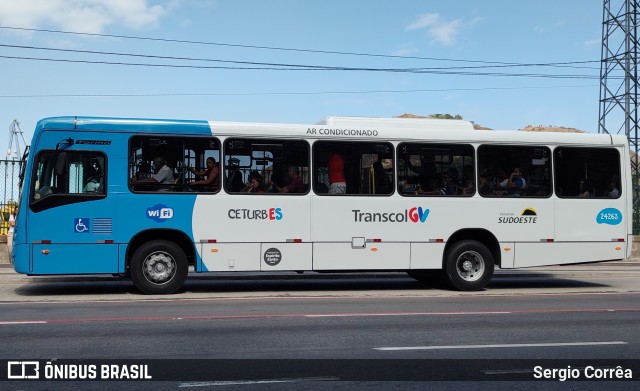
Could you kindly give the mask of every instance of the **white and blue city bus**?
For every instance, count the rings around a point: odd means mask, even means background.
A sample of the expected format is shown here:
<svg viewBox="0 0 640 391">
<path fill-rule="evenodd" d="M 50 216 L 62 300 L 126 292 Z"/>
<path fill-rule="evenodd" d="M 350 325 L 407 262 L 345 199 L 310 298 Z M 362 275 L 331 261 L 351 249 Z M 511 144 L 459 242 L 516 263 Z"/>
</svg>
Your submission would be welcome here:
<svg viewBox="0 0 640 391">
<path fill-rule="evenodd" d="M 481 290 L 488 284 L 496 267 L 506 269 L 537 266 L 619 260 L 631 255 L 632 209 L 629 148 L 626 137 L 608 135 L 475 130 L 470 122 L 451 120 L 328 117 L 323 123 L 310 125 L 76 117 L 43 118 L 37 125 L 24 171 L 20 203 L 16 223 L 12 261 L 16 272 L 33 275 L 113 274 L 131 278 L 137 289 L 148 294 L 174 293 L 182 287 L 189 272 L 283 271 L 341 272 L 402 271 L 421 281 L 440 279 L 460 290 Z M 215 182 L 205 186 L 192 184 L 211 161 L 213 157 L 219 174 Z M 247 192 L 250 180 L 259 181 L 260 192 Z M 170 176 L 158 182 L 160 172 Z"/>
</svg>

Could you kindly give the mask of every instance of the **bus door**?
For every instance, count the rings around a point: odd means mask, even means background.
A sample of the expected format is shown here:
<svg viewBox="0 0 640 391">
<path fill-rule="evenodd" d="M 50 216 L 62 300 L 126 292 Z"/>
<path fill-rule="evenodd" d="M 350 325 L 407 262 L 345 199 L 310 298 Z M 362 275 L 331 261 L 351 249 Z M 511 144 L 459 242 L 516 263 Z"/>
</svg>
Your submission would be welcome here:
<svg viewBox="0 0 640 391">
<path fill-rule="evenodd" d="M 383 203 L 381 199 L 364 199 L 341 197 L 325 197 L 315 196 L 312 203 L 312 230 L 314 239 L 313 270 L 402 270 L 410 268 L 410 243 L 400 238 L 406 215 L 404 210 L 393 207 L 391 202 Z"/>
<path fill-rule="evenodd" d="M 556 252 L 554 226 L 556 216 L 552 185 L 552 149 L 545 145 L 513 145 L 483 144 L 478 147 L 478 191 L 483 200 L 472 203 L 474 218 L 498 239 L 501 251 L 501 268 L 508 268 L 549 265 L 554 263 L 552 258 Z"/>
<path fill-rule="evenodd" d="M 318 195 L 313 197 L 312 204 L 313 270 L 401 270 L 410 268 L 410 245 L 406 231 L 408 216 L 401 199 L 389 196 L 394 192 L 393 177 L 394 170 L 393 147 L 390 143 L 376 142 L 345 142 L 319 141 L 314 144 L 314 190 Z M 335 174 L 342 169 L 343 176 Z"/>
<path fill-rule="evenodd" d="M 195 242 L 201 244 L 202 271 L 256 271 L 311 270 L 310 215 L 310 200 L 305 196 L 282 195 L 265 196 L 242 194 L 238 193 L 225 197 L 197 197 L 194 209 L 193 230 Z"/>
<path fill-rule="evenodd" d="M 113 197 L 107 197 L 107 154 L 99 151 L 79 151 L 69 149 L 63 151 L 43 150 L 36 157 L 29 187 L 29 212 L 27 220 L 27 240 L 31 247 L 29 271 L 34 274 L 49 274 L 118 273 L 118 248 L 114 242 L 113 221 L 114 206 Z"/>
<path fill-rule="evenodd" d="M 224 175 L 224 193 L 212 197 L 198 196 L 194 208 L 193 231 L 195 241 L 201 243 L 202 271 L 298 271 L 311 270 L 312 264 L 310 234 L 310 199 L 307 195 L 309 188 L 309 144 L 303 140 L 248 138 L 230 138 L 224 141 L 225 155 L 222 163 Z"/>
</svg>

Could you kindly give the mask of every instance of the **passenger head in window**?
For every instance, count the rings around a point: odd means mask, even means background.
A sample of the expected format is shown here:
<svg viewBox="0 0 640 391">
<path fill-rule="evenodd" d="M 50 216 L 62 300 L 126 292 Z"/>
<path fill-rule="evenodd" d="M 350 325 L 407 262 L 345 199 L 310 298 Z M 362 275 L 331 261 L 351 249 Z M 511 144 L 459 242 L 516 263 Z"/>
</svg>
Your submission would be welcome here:
<svg viewBox="0 0 640 391">
<path fill-rule="evenodd" d="M 606 197 L 615 198 L 619 197 L 620 193 L 620 192 L 617 186 L 615 179 L 612 179 L 609 184 L 606 190 L 605 191 L 605 195 Z"/>
<path fill-rule="evenodd" d="M 262 175 L 260 175 L 258 171 L 252 171 L 249 175 L 249 181 L 247 187 L 242 191 L 249 193 L 256 193 L 256 194 L 265 192 L 263 183 L 263 179 Z"/>
<path fill-rule="evenodd" d="M 514 167 L 512 173 L 505 179 L 500 183 L 500 187 L 507 188 L 522 188 L 526 187 L 526 182 L 522 175 L 523 175 L 522 170 L 518 167 Z"/>
</svg>

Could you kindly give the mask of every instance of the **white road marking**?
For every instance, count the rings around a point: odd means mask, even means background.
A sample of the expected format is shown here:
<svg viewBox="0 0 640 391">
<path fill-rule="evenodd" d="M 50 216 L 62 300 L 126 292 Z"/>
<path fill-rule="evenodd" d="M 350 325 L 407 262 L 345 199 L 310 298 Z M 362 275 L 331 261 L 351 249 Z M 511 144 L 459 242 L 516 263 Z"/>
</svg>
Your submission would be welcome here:
<svg viewBox="0 0 640 391">
<path fill-rule="evenodd" d="M 0 321 L 0 325 L 13 325 L 32 324 L 44 324 L 49 323 L 46 321 Z"/>
<path fill-rule="evenodd" d="M 309 317 L 313 318 L 318 317 L 357 317 L 380 316 L 412 316 L 435 315 L 482 315 L 505 314 L 509 314 L 512 312 L 504 311 L 485 311 L 481 312 L 417 312 L 395 313 L 356 313 L 334 314 L 313 314 L 305 315 L 305 317 Z"/>
<path fill-rule="evenodd" d="M 499 348 L 515 348 L 538 347 L 550 347 L 573 346 L 584 346 L 607 345 L 626 345 L 627 343 L 623 341 L 606 341 L 604 342 L 582 342 L 560 343 L 544 343 L 522 344 L 498 344 L 476 345 L 454 345 L 432 346 L 395 347 L 386 347 L 374 348 L 374 350 L 387 351 L 399 351 L 422 350 L 435 350 L 458 349 L 476 349 Z"/>
<path fill-rule="evenodd" d="M 249 380 L 243 381 L 222 381 L 200 382 L 194 382 L 180 383 L 178 388 L 208 387 L 215 386 L 251 385 L 258 384 L 290 383 L 314 381 L 334 381 L 340 379 L 333 377 L 319 377 L 317 378 L 302 378 L 280 379 Z"/>
</svg>

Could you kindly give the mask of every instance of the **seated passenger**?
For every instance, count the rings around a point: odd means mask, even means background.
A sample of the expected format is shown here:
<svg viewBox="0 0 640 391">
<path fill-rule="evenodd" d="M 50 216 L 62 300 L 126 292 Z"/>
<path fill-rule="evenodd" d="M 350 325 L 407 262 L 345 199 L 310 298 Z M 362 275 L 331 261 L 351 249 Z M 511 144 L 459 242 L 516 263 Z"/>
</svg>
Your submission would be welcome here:
<svg viewBox="0 0 640 391">
<path fill-rule="evenodd" d="M 92 176 L 86 184 L 82 191 L 85 193 L 97 193 L 101 192 L 101 187 L 100 180 L 101 179 L 94 176 Z"/>
<path fill-rule="evenodd" d="M 526 187 L 526 181 L 522 176 L 522 172 L 519 167 L 515 167 L 509 177 L 500 182 L 500 187 L 504 188 L 521 189 Z"/>
<path fill-rule="evenodd" d="M 605 191 L 605 196 L 608 197 L 612 198 L 616 198 L 620 195 L 620 191 L 617 187 L 616 183 L 613 179 L 609 184 L 608 188 Z"/>
<path fill-rule="evenodd" d="M 456 195 L 458 187 L 455 182 L 457 171 L 454 169 L 448 169 L 442 176 L 442 186 L 439 188 L 424 189 L 420 188 L 418 190 L 418 194 L 425 195 Z"/>
<path fill-rule="evenodd" d="M 99 166 L 96 165 L 92 167 L 92 174 L 89 178 L 83 189 L 83 193 L 102 193 L 102 184 L 101 186 L 102 178 L 101 172 Z"/>
<path fill-rule="evenodd" d="M 408 194 L 415 193 L 415 190 L 412 191 L 411 186 L 409 182 L 409 180 L 407 176 L 400 176 L 398 179 L 398 192 L 404 194 Z"/>
<path fill-rule="evenodd" d="M 302 181 L 299 171 L 298 167 L 294 166 L 290 166 L 288 172 L 288 176 L 290 180 L 289 185 L 282 187 L 277 184 L 273 181 L 272 183 L 277 192 L 284 193 L 305 193 L 305 187 Z"/>
<path fill-rule="evenodd" d="M 196 175 L 204 177 L 205 179 L 190 182 L 190 185 L 202 186 L 203 190 L 208 191 L 216 191 L 219 187 L 218 181 L 219 179 L 219 168 L 216 161 L 213 157 L 209 157 L 206 161 L 207 168 L 203 171 L 198 171 L 191 167 L 187 169 Z"/>
<path fill-rule="evenodd" d="M 261 175 L 256 171 L 252 171 L 249 176 L 249 182 L 247 186 L 243 191 L 249 193 L 264 193 L 265 191 L 263 187 L 263 179 Z"/>
<path fill-rule="evenodd" d="M 146 183 L 154 183 L 164 185 L 156 188 L 159 190 L 164 190 L 169 189 L 174 182 L 173 172 L 171 168 L 167 166 L 164 157 L 158 156 L 154 158 L 153 165 L 155 170 L 155 174 L 149 177 L 137 179 L 133 177 L 132 182 L 135 183 L 139 182 Z"/>
<path fill-rule="evenodd" d="M 228 162 L 228 170 L 227 181 L 225 187 L 228 192 L 242 192 L 245 187 L 242 176 L 242 174 L 239 169 L 239 165 L 240 161 L 236 158 L 230 158 Z"/>
<path fill-rule="evenodd" d="M 463 185 L 461 189 L 462 190 L 462 194 L 467 196 L 475 194 L 475 189 L 474 170 L 471 165 L 465 165 L 463 168 Z"/>
</svg>

